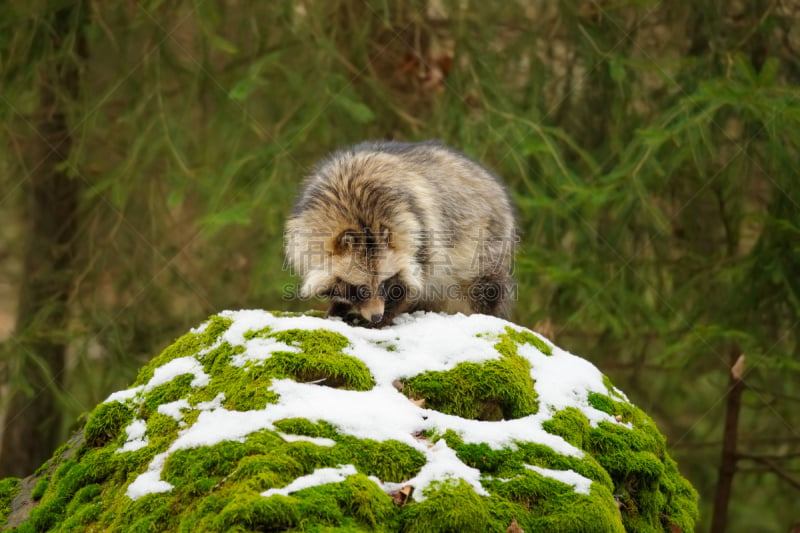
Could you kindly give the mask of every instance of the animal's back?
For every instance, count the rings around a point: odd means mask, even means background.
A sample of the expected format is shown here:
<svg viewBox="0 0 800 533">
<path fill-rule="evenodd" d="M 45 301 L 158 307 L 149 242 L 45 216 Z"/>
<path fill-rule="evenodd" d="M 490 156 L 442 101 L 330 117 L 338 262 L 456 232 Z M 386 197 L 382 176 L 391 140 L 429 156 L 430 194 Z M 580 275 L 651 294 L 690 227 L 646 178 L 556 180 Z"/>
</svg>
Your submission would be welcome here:
<svg viewBox="0 0 800 533">
<path fill-rule="evenodd" d="M 389 305 L 402 311 L 419 309 L 441 311 L 481 312 L 505 316 L 513 283 L 510 274 L 516 238 L 513 209 L 506 190 L 492 173 L 463 154 L 437 143 L 370 142 L 337 152 L 322 162 L 307 180 L 300 198 L 287 225 L 289 234 L 301 231 L 328 232 L 331 236 L 325 247 L 330 256 L 327 275 L 321 272 L 321 263 L 301 273 L 321 290 L 305 290 L 310 294 L 325 294 L 326 287 L 351 279 L 370 288 L 370 295 L 380 291 L 380 282 L 393 277 L 400 280 L 407 289 L 401 305 Z M 367 248 L 341 247 L 342 235 L 372 236 L 361 241 Z M 356 275 L 345 270 L 344 261 L 349 267 L 358 266 Z M 298 251 L 287 245 L 290 261 Z M 385 230 L 388 237 L 385 243 L 376 238 Z M 360 302 L 351 300 L 352 306 L 358 308 Z"/>
</svg>

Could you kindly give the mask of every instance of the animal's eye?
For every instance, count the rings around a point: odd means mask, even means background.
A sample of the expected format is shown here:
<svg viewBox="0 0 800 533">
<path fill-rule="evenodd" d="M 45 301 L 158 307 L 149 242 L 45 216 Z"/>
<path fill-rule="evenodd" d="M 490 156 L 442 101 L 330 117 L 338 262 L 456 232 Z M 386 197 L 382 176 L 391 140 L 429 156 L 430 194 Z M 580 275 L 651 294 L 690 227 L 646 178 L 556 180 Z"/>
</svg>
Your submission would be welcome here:
<svg viewBox="0 0 800 533">
<path fill-rule="evenodd" d="M 356 242 L 356 232 L 351 230 L 347 230 L 339 235 L 339 241 L 340 245 L 344 248 L 353 247 Z"/>
<path fill-rule="evenodd" d="M 357 285 L 348 284 L 347 289 L 348 295 L 348 299 L 355 302 L 359 302 L 364 301 L 370 298 L 370 291 L 368 286 L 364 285 Z"/>
</svg>

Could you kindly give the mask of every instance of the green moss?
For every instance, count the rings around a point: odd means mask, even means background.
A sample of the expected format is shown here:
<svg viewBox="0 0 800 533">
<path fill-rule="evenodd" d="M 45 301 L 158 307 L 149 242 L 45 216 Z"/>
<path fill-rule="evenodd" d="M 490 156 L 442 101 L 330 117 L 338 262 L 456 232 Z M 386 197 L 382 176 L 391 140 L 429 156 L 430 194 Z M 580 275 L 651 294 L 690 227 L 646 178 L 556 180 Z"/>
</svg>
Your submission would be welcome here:
<svg viewBox="0 0 800 533">
<path fill-rule="evenodd" d="M 697 512 L 697 497 L 695 491 L 680 474 L 666 451 L 666 442 L 649 417 L 639 409 L 625 401 L 617 401 L 610 396 L 590 392 L 587 399 L 593 407 L 631 425 L 630 429 L 620 424 L 601 422 L 593 429 L 583 414 L 574 409 L 562 410 L 542 425 L 546 430 L 563 438 L 570 443 L 589 452 L 610 479 L 615 496 L 620 500 L 623 523 L 628 531 L 660 531 L 671 524 L 680 526 L 683 531 L 691 531 Z M 608 391 L 616 398 L 620 397 L 606 377 Z"/>
<path fill-rule="evenodd" d="M 104 445 L 121 434 L 123 427 L 128 425 L 133 418 L 134 414 L 131 408 L 120 402 L 114 401 L 101 404 L 89 415 L 84 430 L 84 437 L 86 446 L 91 447 L 99 447 Z"/>
<path fill-rule="evenodd" d="M 554 414 L 552 418 L 543 422 L 542 427 L 550 433 L 561 437 L 570 444 L 580 449 L 584 449 L 591 431 L 591 427 L 587 418 L 581 411 L 573 407 L 569 407 Z"/>
<path fill-rule="evenodd" d="M 240 482 L 242 486 L 248 489 L 260 492 L 272 488 L 280 486 L 285 482 L 285 475 L 291 473 L 301 476 L 305 468 L 295 459 L 287 455 L 280 457 L 272 454 L 270 455 L 249 455 L 242 458 L 235 469 L 228 477 L 228 481 L 233 483 Z"/>
<path fill-rule="evenodd" d="M 157 411 L 158 406 L 175 401 L 187 397 L 194 388 L 190 385 L 194 378 L 194 374 L 183 374 L 177 376 L 169 382 L 158 386 L 154 388 L 143 396 L 139 416 L 146 418 Z"/>
<path fill-rule="evenodd" d="M 625 531 L 617 508 L 610 490 L 602 484 L 593 483 L 589 495 L 575 492 L 571 486 L 540 474 L 529 469 L 521 475 L 503 483 L 495 481 L 486 483 L 488 489 L 498 495 L 518 504 L 529 512 L 514 517 L 525 531 L 559 531 L 595 533 L 618 532 Z"/>
<path fill-rule="evenodd" d="M 153 376 L 155 369 L 174 359 L 191 354 L 196 354 L 202 350 L 210 347 L 217 341 L 218 337 L 230 327 L 232 320 L 228 318 L 215 315 L 208 320 L 204 329 L 198 333 L 190 332 L 183 335 L 139 371 L 134 385 L 142 385 L 147 383 Z"/>
<path fill-rule="evenodd" d="M 101 502 L 98 502 L 82 506 L 74 511 L 72 514 L 68 514 L 68 518 L 61 524 L 59 531 L 66 532 L 83 533 L 90 530 L 88 526 L 96 521 L 105 508 Z"/>
<path fill-rule="evenodd" d="M 517 355 L 517 346 L 521 344 L 527 344 L 534 347 L 545 355 L 552 355 L 552 348 L 533 333 L 523 330 L 516 330 L 509 326 L 505 326 L 505 333 L 498 336 L 499 341 L 494 347 L 502 354 L 512 355 Z"/>
<path fill-rule="evenodd" d="M 105 517 L 101 516 L 98 521 L 104 531 L 141 533 L 157 531 L 174 531 L 177 527 L 180 517 L 172 511 L 181 508 L 170 494 L 150 494 L 133 501 L 124 496 L 120 496 L 116 501 L 118 507 L 111 512 L 107 512 Z"/>
<path fill-rule="evenodd" d="M 603 395 L 593 395 L 591 402 L 597 408 L 632 421 L 633 429 L 617 424 L 602 422 L 594 429 L 581 412 L 573 408 L 560 411 L 543 424 L 544 429 L 589 452 L 582 458 L 563 456 L 544 445 L 533 443 L 519 443 L 512 449 L 493 450 L 486 444 L 465 443 L 452 431 L 430 436 L 433 441 L 443 437 L 463 462 L 496 480 L 483 482 L 493 495 L 501 495 L 531 511 L 531 515 L 539 517 L 532 521 L 522 515 L 515 517 L 523 529 L 538 531 L 619 531 L 622 525 L 629 531 L 660 531 L 672 524 L 691 532 L 697 513 L 695 490 L 680 475 L 666 451 L 663 437 L 645 414 L 630 404 L 617 402 Z M 592 480 L 591 498 L 584 496 L 582 500 L 566 485 L 535 474 L 524 468 L 526 464 L 558 470 L 572 470 Z M 553 491 L 564 493 L 554 500 L 564 502 L 565 508 L 553 507 Z M 612 494 L 622 502 L 621 516 L 614 504 Z M 581 509 L 581 513 L 567 513 L 565 509 Z M 498 479 L 512 479 L 506 485 Z"/>
<path fill-rule="evenodd" d="M 413 398 L 425 398 L 425 407 L 464 418 L 482 420 L 495 420 L 520 418 L 538 412 L 537 396 L 530 373 L 530 365 L 527 360 L 515 354 L 507 354 L 500 358 L 487 361 L 483 363 L 460 363 L 451 370 L 437 372 L 429 371 L 405 380 L 407 394 Z"/>
<path fill-rule="evenodd" d="M 248 362 L 242 367 L 227 365 L 214 372 L 209 385 L 192 393 L 189 397 L 190 404 L 195 405 L 200 402 L 213 400 L 220 392 L 226 396 L 222 406 L 230 410 L 245 411 L 265 408 L 268 404 L 277 402 L 279 396 L 271 390 L 270 386 L 272 378 L 275 374 L 274 370 L 264 365 Z"/>
<path fill-rule="evenodd" d="M 11 503 L 21 489 L 21 484 L 19 478 L 10 477 L 0 480 L 0 526 L 4 525 L 10 512 L 10 507 Z"/>
<path fill-rule="evenodd" d="M 320 524 L 311 531 L 325 531 L 324 526 L 338 527 L 345 531 L 370 531 L 380 526 L 380 530 L 393 530 L 387 527 L 396 511 L 391 499 L 385 493 L 363 474 L 348 477 L 340 483 L 322 485 L 297 492 L 293 495 L 299 515 L 309 518 L 309 522 Z"/>
<path fill-rule="evenodd" d="M 317 382 L 325 386 L 355 390 L 370 390 L 374 385 L 374 381 L 366 365 L 354 357 L 342 353 L 343 349 L 349 345 L 347 338 L 337 333 L 325 330 L 307 330 L 292 329 L 278 332 L 259 332 L 259 336 L 270 338 L 300 348 L 300 353 L 276 351 L 261 364 L 277 377 L 290 377 L 299 382 Z"/>
<path fill-rule="evenodd" d="M 196 495 L 208 492 L 233 471 L 240 459 L 248 453 L 248 447 L 238 442 L 223 442 L 215 446 L 178 450 L 170 454 L 166 462 L 162 477 L 182 492 L 191 495 Z"/>
<path fill-rule="evenodd" d="M 547 446 L 533 443 L 520 443 L 513 449 L 492 450 L 487 444 L 466 444 L 453 442 L 459 457 L 464 463 L 478 469 L 489 478 L 484 478 L 483 484 L 492 494 L 494 499 L 516 505 L 514 514 L 496 526 L 486 525 L 486 531 L 504 531 L 511 519 L 515 519 L 525 531 L 578 531 L 595 532 L 622 531 L 622 525 L 611 491 L 613 485 L 608 475 L 592 457 L 577 458 L 560 455 Z M 556 470 L 572 470 L 593 481 L 589 495 L 578 494 L 571 486 L 532 471 L 525 465 L 535 465 Z"/>
<path fill-rule="evenodd" d="M 374 476 L 383 481 L 396 482 L 401 482 L 417 475 L 426 462 L 424 455 L 420 452 L 403 443 L 393 440 L 382 442 L 366 439 L 359 439 L 352 437 L 339 437 L 335 452 L 340 464 L 353 464 L 361 472 L 369 476 Z"/>
<path fill-rule="evenodd" d="M 156 412 L 151 414 L 147 421 L 147 425 L 146 436 L 148 437 L 150 445 L 158 449 L 166 448 L 167 443 L 174 440 L 180 427 L 179 422 L 170 416 Z"/>
<path fill-rule="evenodd" d="M 494 450 L 484 443 L 479 443 L 475 444 L 463 444 L 455 448 L 459 459 L 467 465 L 477 469 L 481 471 L 481 473 L 501 478 L 509 478 L 524 472 L 523 459 L 522 455 L 517 451 L 506 448 L 498 450 Z"/>
<path fill-rule="evenodd" d="M 664 439 L 647 415 L 628 403 L 604 377 L 608 395 L 590 393 L 588 403 L 630 426 L 604 422 L 595 427 L 575 408 L 555 412 L 542 428 L 586 452 L 583 457 L 564 456 L 541 444 L 521 442 L 499 450 L 482 443 L 466 443 L 455 431 L 433 428 L 422 435 L 432 442 L 444 439 L 463 463 L 480 471 L 482 484 L 493 496 L 480 496 L 464 481 L 437 482 L 425 489 L 425 499 L 398 506 L 371 478 L 402 484 L 420 473 L 426 456 L 404 442 L 360 439 L 344 434 L 328 422 L 294 418 L 277 421 L 274 429 L 286 434 L 331 439 L 332 447 L 302 440 L 289 442 L 268 428 L 249 434 L 244 440 L 174 451 L 168 456 L 160 477 L 175 487 L 169 492 L 144 496 L 134 501 L 125 495 L 126 487 L 175 440 L 182 425 L 171 417 L 157 412 L 160 405 L 185 398 L 190 407 L 183 411 L 183 424 L 190 427 L 200 414 L 197 404 L 223 395 L 223 406 L 232 410 L 262 409 L 279 399 L 269 386 L 275 377 L 364 391 L 375 385 L 365 364 L 343 352 L 350 344 L 345 336 L 325 330 L 258 330 L 245 333 L 245 339 L 268 338 L 296 347 L 300 352 L 277 351 L 264 359 L 235 366 L 230 361 L 246 348 L 218 340 L 232 321 L 214 316 L 202 332 L 183 336 L 140 372 L 138 383 L 147 383 L 157 367 L 178 357 L 196 357 L 212 380 L 205 386 L 192 388 L 193 375 L 184 374 L 129 401 L 101 404 L 88 416 L 84 431 L 85 443 L 71 459 L 68 444 L 41 468 L 40 503 L 17 531 L 312 531 L 505 531 L 514 519 L 526 531 L 622 531 L 663 531 L 674 525 L 691 532 L 696 516 L 696 493 L 680 474 L 666 451 Z M 462 363 L 449 372 L 428 372 L 407 380 L 407 392 L 426 398 L 426 407 L 464 417 L 494 420 L 516 418 L 537 412 L 538 405 L 528 361 L 517 353 L 519 344 L 526 343 L 549 355 L 549 346 L 530 333 L 509 327 L 498 335 L 486 334 L 502 357 L 479 364 Z M 285 496 L 262 497 L 264 490 L 283 487 L 318 468 L 354 465 L 358 473 L 340 482 L 305 489 Z M 568 485 L 534 472 L 527 465 L 575 472 L 593 481 L 588 495 L 577 493 Z M 124 428 L 137 416 L 146 421 L 148 445 L 134 452 L 117 453 L 126 438 Z M 7 505 L 20 485 L 15 479 L 0 482 L 0 503 Z M 390 352 L 400 340 L 375 343 Z M 622 502 L 621 515 L 613 500 Z"/>
<path fill-rule="evenodd" d="M 538 404 L 534 381 L 530 375 L 531 368 L 528 360 L 518 355 L 518 344 L 530 344 L 549 356 L 552 349 L 531 332 L 506 327 L 505 332 L 497 336 L 498 342 L 493 346 L 502 356 L 498 359 L 492 359 L 483 363 L 460 363 L 452 370 L 440 372 L 429 371 L 406 380 L 408 387 L 406 391 L 412 398 L 425 398 L 425 407 L 450 414 L 476 420 L 495 420 L 520 418 L 538 412 Z"/>
<path fill-rule="evenodd" d="M 305 418 L 292 418 L 275 421 L 274 426 L 280 430 L 289 434 L 301 435 L 316 438 L 332 438 L 340 436 L 332 425 L 324 421 L 319 421 L 315 423 Z"/>
<path fill-rule="evenodd" d="M 588 393 L 588 400 L 590 405 L 597 409 L 613 416 L 616 415 L 615 402 L 608 396 L 593 392 Z"/>
<path fill-rule="evenodd" d="M 371 341 L 373 344 L 389 352 L 395 352 L 398 348 L 396 344 L 391 341 L 385 340 L 374 340 L 376 341 Z"/>
<path fill-rule="evenodd" d="M 186 355 L 193 355 L 203 366 L 204 371 L 208 374 L 213 376 L 230 365 L 230 362 L 234 355 L 245 352 L 245 346 L 233 346 L 226 342 L 221 342 L 217 347 L 196 354 L 188 353 Z"/>
<path fill-rule="evenodd" d="M 88 525 L 96 521 L 103 509 L 103 505 L 100 499 L 102 489 L 99 484 L 90 484 L 80 489 L 71 500 L 67 507 L 66 512 L 67 519 L 61 524 L 60 531 L 70 531 L 81 532 L 86 531 Z"/>
<path fill-rule="evenodd" d="M 209 530 L 221 532 L 234 531 L 250 531 L 258 529 L 262 531 L 283 531 L 296 527 L 300 524 L 300 517 L 292 498 L 280 496 L 265 498 L 257 493 L 245 493 L 231 499 L 211 522 Z"/>
<path fill-rule="evenodd" d="M 315 469 L 342 463 L 376 460 L 375 454 L 384 454 L 401 465 L 409 461 L 408 456 L 421 455 L 401 443 L 360 442 L 351 438 L 348 446 L 321 447 L 305 441 L 288 443 L 268 430 L 251 434 L 245 442 L 225 442 L 209 447 L 175 451 L 166 462 L 163 477 L 175 486 L 173 501 L 191 502 L 215 492 L 221 496 L 213 507 L 200 506 L 184 520 L 194 528 L 223 531 L 261 527 L 276 531 L 295 526 L 302 517 L 318 519 L 329 525 L 358 524 L 375 525 L 395 509 L 389 498 L 366 476 L 352 476 L 342 483 L 308 489 L 288 498 L 277 496 L 266 498 L 259 494 L 268 488 L 284 486 L 297 477 L 310 473 Z M 300 428 L 300 419 L 283 422 L 281 430 Z M 312 424 L 302 424 L 310 432 L 315 432 Z M 415 472 L 423 462 L 418 456 Z M 239 487 L 228 495 L 228 487 Z"/>
<path fill-rule="evenodd" d="M 40 500 L 44 494 L 48 486 L 49 482 L 49 476 L 44 475 L 39 479 L 31 492 L 31 498 L 34 500 Z"/>
<path fill-rule="evenodd" d="M 83 486 L 99 481 L 97 473 L 83 463 L 79 463 L 72 459 L 66 459 L 57 468 L 49 485 L 46 489 L 39 505 L 32 510 L 28 522 L 34 531 L 46 531 L 55 526 L 63 520 L 67 506 L 72 498 Z"/>
<path fill-rule="evenodd" d="M 424 493 L 426 499 L 413 505 L 404 507 L 401 520 L 403 531 L 410 533 L 436 533 L 440 532 L 483 533 L 504 531 L 508 525 L 493 520 L 486 503 L 463 479 L 456 482 L 439 482 L 431 484 Z"/>
<path fill-rule="evenodd" d="M 660 530 L 666 524 L 673 523 L 677 525 L 693 523 L 697 515 L 697 495 L 687 481 L 680 476 L 666 452 L 666 444 L 664 438 L 656 429 L 649 417 L 633 406 L 612 401 L 613 411 L 622 413 L 621 418 L 632 420 L 633 428 L 606 422 L 601 422 L 591 430 L 585 447 L 595 458 L 612 479 L 615 496 L 620 500 L 623 522 L 627 530 L 634 531 Z M 665 512 L 670 506 L 682 508 L 682 512 L 678 514 Z"/>
<path fill-rule="evenodd" d="M 277 317 L 297 317 L 308 316 L 318 318 L 325 318 L 326 314 L 324 311 L 317 310 L 313 310 L 302 311 L 304 312 L 282 311 L 277 311 L 273 310 L 269 313 Z"/>
</svg>

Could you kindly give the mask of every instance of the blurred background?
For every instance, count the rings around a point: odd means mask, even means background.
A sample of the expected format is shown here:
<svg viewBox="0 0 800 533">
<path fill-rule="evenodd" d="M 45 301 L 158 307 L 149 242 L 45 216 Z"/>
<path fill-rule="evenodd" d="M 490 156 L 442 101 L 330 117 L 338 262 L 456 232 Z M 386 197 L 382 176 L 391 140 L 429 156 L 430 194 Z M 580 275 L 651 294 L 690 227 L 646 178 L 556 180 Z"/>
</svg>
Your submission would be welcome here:
<svg viewBox="0 0 800 533">
<path fill-rule="evenodd" d="M 0 476 L 31 474 L 75 428 L 80 415 L 132 381 L 139 366 L 212 313 L 241 308 L 300 310 L 323 304 L 286 298 L 293 280 L 283 265 L 282 226 L 303 177 L 322 156 L 339 147 L 367 139 L 442 140 L 494 169 L 508 185 L 517 204 L 521 237 L 515 272 L 519 285 L 513 321 L 543 333 L 565 349 L 590 359 L 656 421 L 683 473 L 701 493 L 700 531 L 789 532 L 800 520 L 800 93 L 800 0 L 695 0 L 691 2 L 548 0 L 285 0 L 105 1 L 29 0 L 0 3 L 0 382 L 3 417 Z"/>
</svg>

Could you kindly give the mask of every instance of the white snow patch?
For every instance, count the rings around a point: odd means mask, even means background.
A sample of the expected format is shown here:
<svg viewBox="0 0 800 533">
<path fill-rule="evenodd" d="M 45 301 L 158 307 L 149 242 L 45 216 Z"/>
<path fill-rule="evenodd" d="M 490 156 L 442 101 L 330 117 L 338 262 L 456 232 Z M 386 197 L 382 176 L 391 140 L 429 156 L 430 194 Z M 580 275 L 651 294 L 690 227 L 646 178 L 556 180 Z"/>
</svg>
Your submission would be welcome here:
<svg viewBox="0 0 800 533">
<path fill-rule="evenodd" d="M 336 445 L 336 441 L 332 439 L 321 437 L 311 437 L 303 435 L 296 435 L 277 432 L 280 437 L 287 442 L 296 442 L 300 441 L 309 442 L 315 444 L 319 446 L 328 447 L 332 447 Z"/>
<path fill-rule="evenodd" d="M 455 451 L 448 447 L 443 439 L 438 441 L 426 451 L 426 463 L 417 475 L 406 483 L 420 490 L 412 495 L 416 501 L 421 501 L 425 499 L 423 492 L 424 488 L 436 481 L 455 481 L 462 479 L 472 486 L 473 490 L 478 494 L 488 496 L 490 495 L 482 485 L 480 481 L 481 474 L 479 470 L 465 465 L 456 455 Z"/>
<path fill-rule="evenodd" d="M 180 423 L 181 426 L 185 426 L 184 415 L 184 411 L 195 409 L 203 411 L 208 410 L 221 408 L 225 397 L 224 393 L 219 393 L 214 399 L 204 402 L 200 402 L 192 407 L 186 399 L 181 399 L 158 406 L 157 411 L 161 414 L 171 417 Z"/>
<path fill-rule="evenodd" d="M 205 411 L 215 409 L 219 409 L 222 407 L 222 403 L 225 399 L 225 393 L 218 393 L 212 400 L 204 402 L 200 402 L 193 408 L 198 410 Z"/>
<path fill-rule="evenodd" d="M 261 493 L 262 496 L 270 496 L 278 494 L 286 496 L 292 493 L 308 488 L 333 483 L 338 483 L 343 481 L 349 476 L 357 474 L 357 471 L 353 465 L 341 465 L 335 468 L 325 468 L 317 469 L 309 475 L 303 476 L 296 479 L 284 488 L 270 489 Z"/>
<path fill-rule="evenodd" d="M 554 470 L 526 464 L 525 467 L 542 475 L 556 480 L 571 486 L 579 493 L 589 495 L 592 481 L 584 476 L 572 470 Z"/>
<path fill-rule="evenodd" d="M 177 421 L 184 424 L 183 418 L 184 416 L 183 411 L 191 409 L 191 407 L 186 399 L 180 399 L 175 401 L 159 405 L 157 409 L 158 413 L 171 417 Z"/>
<path fill-rule="evenodd" d="M 210 319 L 209 321 L 204 322 L 198 326 L 190 329 L 190 332 L 194 334 L 200 334 L 204 333 L 207 329 L 210 323 Z"/>
<path fill-rule="evenodd" d="M 194 433 L 190 431 L 198 424 L 196 423 L 190 427 L 179 432 L 179 438 L 173 442 L 166 452 L 157 454 L 150 463 L 146 472 L 138 476 L 129 486 L 125 493 L 134 500 L 146 494 L 170 491 L 174 487 L 160 478 L 166 459 L 172 451 L 177 449 L 197 447 L 210 444 L 204 444 L 203 437 L 214 444 L 223 440 L 234 440 L 224 438 L 218 441 L 213 441 L 201 432 Z M 160 405 L 157 412 L 174 417 L 185 426 L 182 409 L 197 409 L 202 411 L 215 410 L 226 411 L 220 407 L 225 398 L 224 393 L 219 393 L 213 400 L 202 402 L 193 407 L 184 399 Z M 195 437 L 194 445 L 176 447 L 176 443 L 180 440 L 180 436 L 188 432 Z M 124 447 L 115 453 L 133 451 Z"/>
<path fill-rule="evenodd" d="M 141 419 L 134 419 L 125 429 L 127 436 L 127 440 L 123 446 L 123 447 L 115 451 L 115 453 L 119 453 L 138 450 L 148 445 L 148 441 L 145 436 L 146 430 L 146 422 Z"/>
<path fill-rule="evenodd" d="M 271 357 L 274 352 L 279 351 L 295 353 L 300 353 L 300 348 L 295 346 L 291 346 L 283 342 L 272 339 L 265 339 L 260 337 L 256 337 L 249 340 L 244 343 L 245 351 L 235 355 L 231 359 L 231 364 L 238 367 L 242 367 L 248 362 L 260 362 Z"/>
<path fill-rule="evenodd" d="M 145 386 L 143 392 L 148 392 L 159 386 L 170 382 L 181 375 L 188 374 L 195 375 L 190 385 L 195 388 L 205 386 L 210 382 L 209 376 L 205 373 L 201 364 L 193 356 L 187 356 L 174 359 L 155 369 L 153 376 Z"/>
<path fill-rule="evenodd" d="M 133 500 L 148 494 L 166 492 L 170 491 L 173 487 L 170 483 L 160 480 L 160 475 L 169 452 L 165 452 L 156 455 L 148 466 L 147 471 L 141 474 L 130 484 L 126 490 L 126 495 Z"/>
<path fill-rule="evenodd" d="M 190 382 L 190 386 L 197 388 L 205 386 L 210 382 L 210 378 L 204 371 L 201 364 L 192 355 L 174 359 L 155 369 L 153 377 L 149 380 L 147 384 L 116 392 L 111 394 L 104 402 L 105 403 L 116 401 L 122 402 L 135 399 L 142 393 L 148 392 L 161 385 L 168 383 L 181 375 L 188 374 L 194 375 L 194 379 Z"/>
<path fill-rule="evenodd" d="M 602 421 L 618 424 L 613 417 L 588 405 L 588 391 L 608 394 L 601 374 L 592 364 L 552 345 L 552 355 L 548 356 L 528 344 L 519 345 L 518 354 L 530 361 L 540 404 L 539 413 L 518 419 L 489 422 L 464 419 L 415 405 L 393 387 L 393 382 L 429 371 L 449 370 L 462 362 L 481 362 L 500 357 L 493 346 L 507 326 L 524 329 L 497 317 L 416 313 L 399 317 L 394 326 L 382 329 L 354 328 L 341 321 L 306 316 L 279 317 L 258 309 L 220 313 L 233 322 L 213 346 L 226 342 L 233 346 L 245 346 L 244 352 L 232 358 L 231 364 L 237 366 L 269 358 L 275 351 L 299 352 L 296 346 L 257 337 L 245 340 L 244 334 L 269 327 L 273 332 L 291 329 L 323 329 L 344 335 L 350 343 L 343 351 L 365 363 L 377 384 L 369 391 L 352 391 L 274 378 L 269 388 L 280 396 L 278 402 L 258 411 L 230 411 L 222 407 L 223 395 L 193 407 L 179 401 L 160 406 L 158 411 L 181 421 L 187 409 L 201 410 L 195 423 L 182 429 L 166 451 L 156 456 L 145 471 L 128 487 L 128 496 L 135 498 L 147 493 L 168 491 L 172 486 L 159 479 L 166 457 L 176 450 L 213 445 L 225 441 L 244 441 L 252 432 L 275 429 L 274 422 L 288 417 L 330 422 L 342 434 L 379 441 L 397 440 L 423 453 L 427 463 L 409 483 L 415 488 L 414 499 L 421 500 L 425 489 L 432 481 L 464 479 L 479 494 L 488 494 L 481 483 L 479 471 L 464 464 L 442 439 L 432 447 L 428 441 L 415 438 L 422 430 L 455 430 L 466 443 L 487 443 L 492 449 L 513 448 L 520 441 L 542 443 L 562 455 L 582 457 L 584 452 L 541 427 L 557 411 L 573 406 L 585 414 L 593 426 Z M 111 395 L 107 401 L 135 398 L 140 389 L 146 392 L 185 373 L 194 374 L 193 386 L 203 387 L 210 379 L 192 355 L 172 360 L 158 369 L 146 386 Z M 271 489 L 263 495 L 290 493 L 310 486 L 339 481 L 356 472 L 352 464 L 332 469 L 321 469 L 280 489 Z M 572 471 L 553 471 L 531 466 L 536 471 L 572 485 L 577 492 L 587 491 L 591 481 Z M 286 441 L 305 440 L 321 446 L 334 446 L 336 441 L 278 433 Z M 376 481 L 388 492 L 398 489 L 395 484 Z"/>
<path fill-rule="evenodd" d="M 145 388 L 142 386 L 137 386 L 128 389 L 115 392 L 110 395 L 103 403 L 109 403 L 115 401 L 123 403 L 127 400 L 133 399 Z"/>
</svg>

